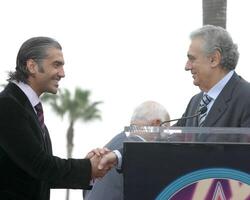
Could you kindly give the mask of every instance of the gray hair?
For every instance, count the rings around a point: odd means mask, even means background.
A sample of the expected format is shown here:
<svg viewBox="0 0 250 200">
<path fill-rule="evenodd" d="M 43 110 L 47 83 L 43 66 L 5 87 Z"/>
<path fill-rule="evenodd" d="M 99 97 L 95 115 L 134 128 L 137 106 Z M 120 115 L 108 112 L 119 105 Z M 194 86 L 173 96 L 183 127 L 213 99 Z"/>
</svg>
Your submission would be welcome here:
<svg viewBox="0 0 250 200">
<path fill-rule="evenodd" d="M 162 122 L 170 119 L 169 114 L 164 107 L 160 104 L 156 102 L 152 101 L 146 101 L 141 104 L 135 109 L 131 118 L 131 124 L 133 124 L 133 122 L 140 121 L 150 121 L 158 119 Z"/>
<path fill-rule="evenodd" d="M 223 28 L 218 26 L 210 25 L 206 25 L 194 31 L 190 34 L 190 39 L 192 40 L 198 37 L 202 38 L 204 42 L 203 50 L 205 54 L 210 55 L 214 53 L 217 49 L 220 52 L 221 56 L 221 61 L 220 65 L 226 69 L 231 70 L 235 69 L 236 66 L 238 61 L 239 55 L 237 44 L 234 44 L 232 39 L 229 33 Z"/>
<path fill-rule="evenodd" d="M 55 40 L 51 38 L 47 37 L 33 37 L 24 42 L 20 48 L 18 53 L 17 55 L 15 72 L 10 72 L 8 81 L 14 80 L 19 81 L 23 81 L 21 82 L 27 83 L 28 78 L 30 74 L 30 73 L 27 68 L 26 64 L 29 59 L 33 59 L 38 64 L 39 70 L 43 71 L 41 64 L 42 60 L 46 58 L 48 56 L 46 51 L 50 48 L 56 48 L 60 50 L 62 50 L 62 48 L 60 44 Z"/>
</svg>

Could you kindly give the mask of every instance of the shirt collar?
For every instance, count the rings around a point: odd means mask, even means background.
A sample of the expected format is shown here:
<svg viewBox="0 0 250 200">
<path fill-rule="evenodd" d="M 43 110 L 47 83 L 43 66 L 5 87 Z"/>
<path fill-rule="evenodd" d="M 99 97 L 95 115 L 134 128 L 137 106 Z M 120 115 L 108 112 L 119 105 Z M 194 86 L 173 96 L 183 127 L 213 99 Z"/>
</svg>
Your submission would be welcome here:
<svg viewBox="0 0 250 200">
<path fill-rule="evenodd" d="M 41 102 L 35 91 L 27 84 L 19 81 L 20 82 L 15 81 L 11 81 L 15 84 L 23 91 L 29 100 L 30 102 L 33 107 L 39 103 L 40 102 Z"/>
<path fill-rule="evenodd" d="M 230 80 L 234 73 L 234 70 L 231 70 L 230 72 L 225 75 L 222 79 L 209 90 L 207 94 L 215 100 L 223 89 L 228 82 Z"/>
</svg>

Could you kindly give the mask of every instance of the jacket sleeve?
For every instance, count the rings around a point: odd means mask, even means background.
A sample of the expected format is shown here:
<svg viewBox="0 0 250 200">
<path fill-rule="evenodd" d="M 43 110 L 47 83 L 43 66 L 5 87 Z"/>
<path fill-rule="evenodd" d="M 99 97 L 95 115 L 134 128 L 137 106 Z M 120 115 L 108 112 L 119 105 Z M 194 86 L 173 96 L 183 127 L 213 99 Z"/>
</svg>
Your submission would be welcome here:
<svg viewBox="0 0 250 200">
<path fill-rule="evenodd" d="M 61 188 L 89 188 L 89 184 L 91 179 L 91 164 L 89 159 L 62 159 L 58 157 L 50 155 L 44 150 L 42 141 L 39 138 L 39 129 L 34 124 L 34 120 L 25 109 L 11 98 L 0 98 L 0 131 L 1 129 L 0 140 L 1 156 L 7 156 L 16 165 L 32 177 L 49 183 L 54 187 Z"/>
</svg>

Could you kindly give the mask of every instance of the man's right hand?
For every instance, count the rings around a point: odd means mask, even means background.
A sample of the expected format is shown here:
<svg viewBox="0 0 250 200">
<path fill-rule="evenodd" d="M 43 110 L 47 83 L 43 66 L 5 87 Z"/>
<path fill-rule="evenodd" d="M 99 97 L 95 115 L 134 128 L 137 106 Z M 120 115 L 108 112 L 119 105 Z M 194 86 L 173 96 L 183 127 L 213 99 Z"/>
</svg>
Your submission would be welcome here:
<svg viewBox="0 0 250 200">
<path fill-rule="evenodd" d="M 92 154 L 94 152 L 92 151 L 91 156 L 86 156 L 90 158 L 90 160 L 92 168 L 92 179 L 101 178 L 114 166 L 117 164 L 117 157 L 115 153 L 105 148 L 104 148 L 101 152 L 99 148 L 98 151 L 100 153 L 96 154 L 96 153 Z M 90 155 L 89 153 L 88 155 Z"/>
<path fill-rule="evenodd" d="M 102 157 L 98 155 L 95 155 L 90 158 L 90 159 L 92 171 L 92 178 L 93 180 L 98 178 L 102 178 L 108 171 L 111 168 L 104 167 L 106 168 L 100 169 L 98 167 L 99 163 Z"/>
<path fill-rule="evenodd" d="M 117 157 L 115 153 L 111 151 L 112 152 L 109 152 L 102 156 L 102 157 L 99 163 L 98 168 L 100 170 L 106 169 L 110 169 L 116 165 L 117 165 L 118 159 L 117 161 Z"/>
</svg>

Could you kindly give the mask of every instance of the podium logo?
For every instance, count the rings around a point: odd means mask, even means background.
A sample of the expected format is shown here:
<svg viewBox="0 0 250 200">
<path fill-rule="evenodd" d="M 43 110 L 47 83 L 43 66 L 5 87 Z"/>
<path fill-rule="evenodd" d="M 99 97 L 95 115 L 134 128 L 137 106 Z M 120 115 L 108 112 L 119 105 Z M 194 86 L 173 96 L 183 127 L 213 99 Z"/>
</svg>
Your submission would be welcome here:
<svg viewBox="0 0 250 200">
<path fill-rule="evenodd" d="M 188 174 L 178 179 L 165 188 L 157 197 L 156 200 L 250 200 L 250 175 L 246 173 L 237 170 L 222 168 L 213 168 L 211 169 L 205 169 L 196 171 Z"/>
</svg>

